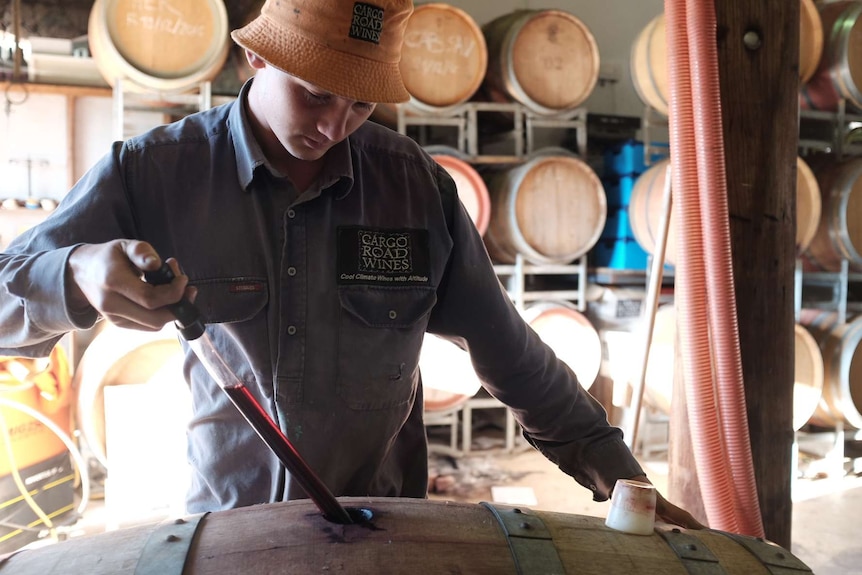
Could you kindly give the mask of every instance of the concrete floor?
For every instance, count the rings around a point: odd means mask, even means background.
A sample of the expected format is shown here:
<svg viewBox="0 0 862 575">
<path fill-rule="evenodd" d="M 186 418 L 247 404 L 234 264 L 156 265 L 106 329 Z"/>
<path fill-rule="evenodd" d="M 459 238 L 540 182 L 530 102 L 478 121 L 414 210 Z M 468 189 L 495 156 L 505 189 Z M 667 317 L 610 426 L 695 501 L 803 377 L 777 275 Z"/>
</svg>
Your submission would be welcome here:
<svg viewBox="0 0 862 575">
<path fill-rule="evenodd" d="M 862 477 L 848 477 L 823 494 L 794 502 L 791 551 L 810 566 L 817 575 L 849 575 L 862 573 L 862 550 L 860 530 L 862 526 Z"/>
</svg>

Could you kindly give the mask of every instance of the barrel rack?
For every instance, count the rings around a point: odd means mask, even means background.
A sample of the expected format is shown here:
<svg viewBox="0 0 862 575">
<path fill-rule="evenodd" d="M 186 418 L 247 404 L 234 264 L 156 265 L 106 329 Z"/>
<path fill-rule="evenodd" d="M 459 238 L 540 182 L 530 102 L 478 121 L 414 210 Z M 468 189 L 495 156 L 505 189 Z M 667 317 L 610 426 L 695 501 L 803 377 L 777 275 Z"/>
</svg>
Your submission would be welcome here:
<svg viewBox="0 0 862 575">
<path fill-rule="evenodd" d="M 411 110 L 406 106 L 397 106 L 397 132 L 410 137 L 409 128 L 443 127 L 454 129 L 455 135 L 445 144 L 465 155 L 464 160 L 473 164 L 495 164 L 519 162 L 541 150 L 537 142 L 540 130 L 575 130 L 576 154 L 585 159 L 587 152 L 587 110 L 583 107 L 562 111 L 553 115 L 542 115 L 517 102 L 470 102 L 426 113 Z M 493 267 L 518 310 L 523 312 L 528 302 L 542 300 L 568 301 L 574 303 L 578 311 L 586 311 L 587 256 L 583 256 L 571 264 L 539 265 L 527 264 L 519 253 L 514 264 L 498 264 Z M 517 426 L 511 411 L 497 399 L 484 394 L 471 398 L 454 410 L 426 415 L 426 425 L 450 425 L 450 449 L 457 453 L 470 453 L 472 440 L 472 416 L 474 409 L 506 409 L 505 450 L 511 453 L 515 448 Z M 506 119 L 511 129 L 503 130 L 510 154 L 487 154 L 481 136 L 481 125 L 486 119 L 490 114 L 498 124 Z M 526 279 L 530 276 L 554 276 L 552 275 L 577 277 L 576 289 L 548 290 L 528 289 Z M 457 423 L 461 419 L 461 450 L 457 449 Z M 417 139 L 421 145 L 428 145 L 421 135 Z"/>
<path fill-rule="evenodd" d="M 849 269 L 849 262 L 845 257 L 841 262 L 841 267 L 839 271 L 828 272 L 824 271 L 803 271 L 803 265 L 801 260 L 797 259 L 796 269 L 794 278 L 795 288 L 795 315 L 797 322 L 800 318 L 800 312 L 803 307 L 835 310 L 838 315 L 838 323 L 845 323 L 849 312 L 858 313 L 862 312 L 862 302 L 851 300 L 849 296 L 850 286 L 854 284 L 862 284 L 862 273 L 855 272 L 851 273 Z M 821 295 L 829 294 L 829 299 L 816 301 L 811 299 L 805 300 L 803 295 L 806 290 L 810 292 L 817 289 Z"/>
<path fill-rule="evenodd" d="M 850 296 L 850 287 L 862 285 L 862 273 L 850 273 L 848 260 L 843 259 L 839 271 L 803 271 L 802 259 L 797 259 L 794 281 L 794 312 L 796 323 L 799 319 L 802 307 L 837 311 L 837 323 L 846 323 L 848 313 L 862 313 L 862 301 L 854 301 Z M 816 152 L 833 154 L 840 160 L 846 155 L 862 155 L 862 115 L 855 115 L 847 112 L 846 99 L 840 98 L 836 112 L 800 109 L 800 135 L 798 145 L 800 155 Z M 793 447 L 794 468 L 799 470 L 799 456 L 800 444 L 826 446 L 822 458 L 829 475 L 843 476 L 848 455 L 845 448 L 848 443 L 858 442 L 862 447 L 862 431 L 845 430 L 843 422 L 838 422 L 832 430 L 814 431 L 796 431 Z M 645 104 L 642 120 L 645 144 L 644 148 L 645 164 L 649 165 L 652 151 L 648 143 L 652 141 L 651 132 L 668 128 L 667 117 L 650 106 Z M 857 462 L 853 462 L 854 468 L 862 468 L 862 457 Z"/>
<path fill-rule="evenodd" d="M 474 163 L 496 163 L 515 162 L 539 151 L 537 136 L 540 130 L 561 130 L 570 129 L 575 130 L 576 153 L 583 158 L 587 153 L 587 110 L 583 107 L 559 112 L 553 115 L 541 115 L 519 103 L 470 102 L 439 110 L 432 113 L 415 113 L 402 106 L 397 107 L 397 132 L 408 136 L 408 128 L 412 126 L 427 128 L 436 126 L 453 128 L 457 131 L 453 141 L 449 141 L 451 146 L 467 156 L 465 160 Z M 489 115 L 493 115 L 497 122 L 502 122 L 505 117 L 507 129 L 502 129 L 510 144 L 510 154 L 483 154 L 485 147 L 481 137 L 480 125 L 484 124 Z"/>
<path fill-rule="evenodd" d="M 862 302 L 854 300 L 850 295 L 851 287 L 862 285 L 862 273 L 851 272 L 848 259 L 842 257 L 840 269 L 836 271 L 803 271 L 802 261 L 798 259 L 794 276 L 795 292 L 794 309 L 796 321 L 800 320 L 801 308 L 835 310 L 838 324 L 846 323 L 848 314 L 862 313 Z M 800 109 L 800 135 L 798 146 L 801 156 L 814 152 L 833 154 L 840 160 L 847 156 L 857 156 L 862 154 L 862 136 L 862 115 L 848 113 L 846 98 L 839 98 L 835 112 L 829 111 Z M 862 431 L 846 430 L 841 417 L 837 417 L 838 421 L 832 428 L 819 431 L 796 431 L 793 446 L 794 467 L 799 470 L 800 445 L 819 446 L 823 451 L 821 460 L 828 476 L 836 478 L 843 477 L 848 459 L 855 470 L 862 471 L 862 458 L 848 457 L 847 444 L 862 445 Z"/>
<path fill-rule="evenodd" d="M 795 291 L 794 311 L 796 322 L 800 320 L 801 308 L 833 310 L 837 313 L 837 324 L 846 323 L 848 312 L 858 313 L 862 312 L 862 302 L 849 299 L 850 285 L 862 285 L 862 273 L 850 272 L 847 258 L 842 258 L 840 270 L 836 272 L 814 271 L 803 271 L 803 261 L 798 258 L 794 277 Z M 840 480 L 845 474 L 848 461 L 855 471 L 862 471 L 862 457 L 853 457 L 847 453 L 846 447 L 849 442 L 862 447 L 862 430 L 846 430 L 841 416 L 836 415 L 837 422 L 832 428 L 819 431 L 796 431 L 793 446 L 794 469 L 800 470 L 800 447 L 806 445 L 822 452 L 823 471 L 831 478 Z M 830 298 L 815 300 L 805 298 L 803 294 L 817 290 L 820 295 L 828 294 Z"/>
<path fill-rule="evenodd" d="M 526 264 L 524 258 L 519 253 L 514 264 L 496 264 L 494 268 L 516 308 L 522 312 L 526 309 L 526 302 L 545 300 L 568 301 L 573 303 L 578 311 L 585 312 L 586 306 L 587 257 L 583 256 L 571 264 L 547 265 L 538 265 Z M 473 411 L 484 409 L 505 409 L 505 452 L 515 451 L 517 424 L 510 409 L 497 399 L 486 394 L 482 394 L 480 389 L 480 393 L 450 411 L 426 414 L 426 425 L 450 425 L 450 445 L 448 451 L 452 454 L 466 454 L 471 451 L 472 437 Z M 526 277 L 542 275 L 560 275 L 577 277 L 577 286 L 570 290 L 538 290 L 528 289 L 526 285 Z M 457 427 L 460 420 L 461 427 L 461 450 L 458 449 Z"/>
<path fill-rule="evenodd" d="M 669 148 L 665 150 L 654 145 L 655 139 L 654 131 L 663 132 L 666 138 L 669 125 L 668 118 L 662 113 L 649 105 L 645 105 L 641 118 L 641 125 L 643 134 L 644 148 L 644 165 L 648 167 L 653 163 L 652 158 L 658 154 L 665 154 Z"/>
<path fill-rule="evenodd" d="M 804 109 L 800 109 L 800 137 L 798 145 L 801 154 L 805 155 L 813 151 L 834 153 L 840 161 L 845 154 L 854 155 L 859 155 L 862 151 L 857 141 L 862 140 L 859 135 L 862 128 L 862 115 L 848 114 L 847 110 L 846 99 L 840 98 L 835 112 Z"/>
<path fill-rule="evenodd" d="M 506 288 L 517 309 L 523 312 L 526 307 L 526 302 L 543 300 L 572 301 L 578 311 L 585 312 L 586 306 L 587 257 L 583 256 L 573 264 L 559 265 L 526 265 L 523 258 L 519 253 L 513 265 L 494 265 L 495 270 Z M 505 449 L 508 453 L 515 449 L 517 425 L 511 411 L 502 403 L 494 397 L 472 397 L 462 407 L 462 452 L 470 453 L 472 440 L 472 410 L 502 408 L 506 409 Z M 564 275 L 577 277 L 577 287 L 572 290 L 528 290 L 525 286 L 526 277 L 539 275 Z"/>
<path fill-rule="evenodd" d="M 181 92 L 172 92 L 156 91 L 141 86 L 126 78 L 115 78 L 112 91 L 112 102 L 114 118 L 114 139 L 120 142 L 140 132 L 128 123 L 128 112 L 151 112 L 162 113 L 166 123 L 177 117 L 183 116 L 234 100 L 234 97 L 212 95 L 212 82 L 203 80 L 192 90 Z"/>
</svg>

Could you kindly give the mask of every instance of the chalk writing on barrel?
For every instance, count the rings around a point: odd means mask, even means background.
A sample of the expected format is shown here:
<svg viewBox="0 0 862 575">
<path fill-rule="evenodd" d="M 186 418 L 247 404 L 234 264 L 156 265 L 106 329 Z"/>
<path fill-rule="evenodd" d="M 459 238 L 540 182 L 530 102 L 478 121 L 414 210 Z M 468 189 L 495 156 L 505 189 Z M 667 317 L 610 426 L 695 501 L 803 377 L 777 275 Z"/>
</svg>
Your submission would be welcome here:
<svg viewBox="0 0 862 575">
<path fill-rule="evenodd" d="M 450 35 L 443 37 L 434 32 L 425 30 L 409 32 L 405 35 L 404 46 L 413 49 L 421 49 L 432 54 L 453 54 L 462 57 L 466 59 L 471 57 L 476 47 L 475 39 L 458 35 Z"/>
<path fill-rule="evenodd" d="M 128 27 L 140 28 L 150 32 L 157 32 L 174 36 L 189 37 L 203 37 L 205 33 L 205 25 L 190 22 L 185 19 L 183 12 L 166 0 L 135 0 L 125 15 L 125 22 Z"/>
</svg>

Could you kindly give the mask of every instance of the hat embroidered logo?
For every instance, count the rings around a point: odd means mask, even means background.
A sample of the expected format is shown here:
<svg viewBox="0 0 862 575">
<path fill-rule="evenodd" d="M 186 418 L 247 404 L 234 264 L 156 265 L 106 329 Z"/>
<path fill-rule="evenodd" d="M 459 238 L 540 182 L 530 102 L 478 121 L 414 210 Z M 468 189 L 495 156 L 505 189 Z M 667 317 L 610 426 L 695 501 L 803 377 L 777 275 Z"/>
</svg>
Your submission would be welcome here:
<svg viewBox="0 0 862 575">
<path fill-rule="evenodd" d="M 359 2 L 355 2 L 353 10 L 353 19 L 350 28 L 349 36 L 352 38 L 379 44 L 383 25 L 384 13 L 384 9 L 378 7 L 367 3 Z"/>
</svg>

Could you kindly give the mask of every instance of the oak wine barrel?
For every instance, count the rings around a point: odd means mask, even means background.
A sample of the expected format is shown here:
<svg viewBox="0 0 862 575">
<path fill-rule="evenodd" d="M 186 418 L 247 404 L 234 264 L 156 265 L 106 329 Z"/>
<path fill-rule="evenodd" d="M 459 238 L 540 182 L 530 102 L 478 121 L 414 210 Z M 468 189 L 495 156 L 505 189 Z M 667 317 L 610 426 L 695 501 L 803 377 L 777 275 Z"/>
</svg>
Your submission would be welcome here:
<svg viewBox="0 0 862 575">
<path fill-rule="evenodd" d="M 823 202 L 821 195 L 821 190 L 817 180 L 811 168 L 803 158 L 797 156 L 797 185 L 796 206 L 797 218 L 796 245 L 799 253 L 804 253 L 808 248 L 813 240 L 820 222 Z"/>
<path fill-rule="evenodd" d="M 227 58 L 230 45 L 227 13 L 223 0 L 189 0 L 177 3 L 161 2 L 143 2 L 136 0 L 95 0 L 90 13 L 88 32 L 90 47 L 96 65 L 107 82 L 113 87 L 117 78 L 131 81 L 123 83 L 127 91 L 183 92 L 194 88 L 202 82 L 214 79 L 220 72 Z"/>
<path fill-rule="evenodd" d="M 400 65 L 400 69 L 405 86 L 410 95 L 410 101 L 399 104 L 378 103 L 372 115 L 372 120 L 392 128 L 397 128 L 399 107 L 408 116 L 439 115 L 450 115 L 477 92 L 483 81 L 487 70 L 488 54 L 485 38 L 481 29 L 472 16 L 459 8 L 445 3 L 417 4 L 407 23 Z"/>
<path fill-rule="evenodd" d="M 670 164 L 670 160 L 665 159 L 654 164 L 638 177 L 633 186 L 628 209 L 629 219 L 634 237 L 640 246 L 649 254 L 654 254 L 658 243 L 662 213 L 662 199 L 668 176 L 667 169 Z M 675 216 L 672 208 L 667 229 L 667 239 L 665 251 L 665 264 L 674 265 L 676 260 L 676 245 Z"/>
<path fill-rule="evenodd" d="M 150 382 L 163 365 L 182 353 L 175 326 L 170 324 L 158 332 L 147 332 L 116 327 L 112 324 L 105 324 L 83 353 L 74 375 L 75 405 L 76 421 L 84 440 L 94 456 L 103 466 L 108 467 L 105 431 L 104 386 L 130 384 L 142 384 Z M 174 386 L 177 393 L 187 392 L 187 385 Z"/>
<path fill-rule="evenodd" d="M 822 353 L 817 341 L 803 325 L 796 323 L 794 327 L 795 357 L 793 408 L 793 429 L 797 431 L 810 421 L 815 414 L 822 399 L 825 379 L 824 363 Z"/>
<path fill-rule="evenodd" d="M 596 174 L 585 162 L 574 156 L 548 156 L 540 155 L 520 164 L 501 169 L 485 177 L 491 199 L 491 219 L 484 237 L 489 253 L 494 260 L 501 263 L 514 263 L 519 253 L 530 262 L 539 264 L 570 263 L 589 251 L 600 238 L 607 216 L 607 198 L 601 182 Z"/>
<path fill-rule="evenodd" d="M 480 381 L 474 370 L 468 353 L 453 343 L 432 334 L 426 332 L 420 353 L 419 366 L 422 379 L 425 411 L 438 412 L 453 410 L 461 406 L 477 393 L 481 385 Z"/>
<path fill-rule="evenodd" d="M 818 425 L 833 426 L 839 422 L 857 429 L 862 429 L 862 345 L 862 316 L 844 323 L 838 323 L 838 314 L 834 312 L 803 309 L 801 315 L 801 321 L 809 331 L 817 342 L 821 351 L 824 365 L 824 378 L 822 399 L 810 421 Z"/>
<path fill-rule="evenodd" d="M 828 337 L 831 330 L 837 323 L 838 317 L 837 311 L 820 310 L 811 308 L 802 308 L 799 315 L 799 324 L 810 334 L 817 344 L 820 355 L 824 373 L 824 385 L 828 385 L 825 379 L 825 364 L 823 358 L 823 345 Z M 821 396 L 815 409 L 808 422 L 820 426 L 834 426 L 839 420 L 832 415 L 821 390 Z"/>
<path fill-rule="evenodd" d="M 591 30 L 574 15 L 562 10 L 545 9 L 541 10 L 519 10 L 500 16 L 483 26 L 488 52 L 488 67 L 481 91 L 492 100 L 519 102 L 535 113 L 549 115 L 576 108 L 590 96 L 598 80 L 600 57 L 597 44 Z"/>
<path fill-rule="evenodd" d="M 842 259 L 847 259 L 851 268 L 858 271 L 862 269 L 862 158 L 854 158 L 841 162 L 834 161 L 830 158 L 814 169 L 822 198 L 822 207 L 819 222 L 815 233 L 805 253 L 811 263 L 823 270 L 830 271 L 840 271 Z"/>
<path fill-rule="evenodd" d="M 667 67 L 666 23 L 663 12 L 652 19 L 637 36 L 632 46 L 630 60 L 630 71 L 634 87 L 642 102 L 664 115 L 668 115 L 669 97 L 669 81 Z"/>
<path fill-rule="evenodd" d="M 530 326 L 554 352 L 556 356 L 568 365 L 576 375 L 582 387 L 587 390 L 593 385 L 600 371 L 602 354 L 602 344 L 597 331 L 589 319 L 568 302 L 548 301 L 538 301 L 528 305 L 522 315 Z"/>
<path fill-rule="evenodd" d="M 365 519 L 345 526 L 328 522 L 309 500 L 259 505 L 189 517 L 179 521 L 133 527 L 68 540 L 48 546 L 24 550 L 6 559 L 3 574 L 49 573 L 60 564 L 65 575 L 120 575 L 136 573 L 183 573 L 190 575 L 237 573 L 278 573 L 288 571 L 298 574 L 328 572 L 371 573 L 463 573 L 497 575 L 532 573 L 672 574 L 688 572 L 688 563 L 705 563 L 727 575 L 758 575 L 778 572 L 811 573 L 810 569 L 790 552 L 765 540 L 711 529 L 687 530 L 659 523 L 650 535 L 635 535 L 607 528 L 603 518 L 484 503 L 479 504 L 407 498 L 340 498 L 342 505 Z M 678 549 L 697 550 L 696 560 L 687 559 Z"/>
<path fill-rule="evenodd" d="M 645 377 L 644 394 L 645 401 L 662 413 L 671 414 L 671 399 L 673 394 L 676 336 L 676 313 L 674 305 L 663 305 L 657 310 Z M 821 401 L 824 385 L 824 364 L 820 349 L 816 340 L 803 325 L 797 323 L 794 327 L 795 341 L 794 369 L 795 379 L 793 391 L 793 430 L 799 430 L 813 417 Z"/>
<path fill-rule="evenodd" d="M 862 38 L 862 3 L 855 0 L 844 0 L 819 4 L 819 15 L 822 26 L 822 35 L 825 40 L 820 60 L 815 72 L 800 91 L 800 105 L 805 108 L 828 111 L 837 111 L 839 99 L 845 99 L 847 104 L 857 110 L 862 110 L 862 60 L 858 56 L 858 48 Z"/>
<path fill-rule="evenodd" d="M 438 146 L 425 148 L 454 180 L 457 188 L 459 198 L 470 216 L 480 235 L 484 235 L 488 227 L 491 215 L 491 201 L 485 181 L 473 166 L 464 159 L 464 155 L 453 148 Z"/>
<path fill-rule="evenodd" d="M 404 83 L 412 99 L 411 104 L 420 110 L 451 107 L 469 100 L 479 88 L 486 73 L 488 55 L 486 43 L 480 27 L 470 15 L 455 6 L 443 3 L 417 4 L 407 23 L 403 45 L 400 69 Z"/>
<path fill-rule="evenodd" d="M 649 168 L 639 176 L 634 185 L 628 209 L 629 219 L 635 239 L 647 253 L 654 254 L 656 249 L 662 212 L 662 198 L 666 182 L 666 171 L 671 160 L 661 160 Z M 821 189 L 817 179 L 808 164 L 801 157 L 797 157 L 797 219 L 796 240 L 797 252 L 802 253 L 810 247 L 820 224 L 822 208 Z M 665 254 L 665 263 L 671 265 L 676 264 L 678 240 L 675 229 L 675 216 L 672 208 L 671 212 Z"/>
<path fill-rule="evenodd" d="M 799 71 L 801 84 L 807 83 L 816 71 L 822 57 L 824 41 L 823 26 L 817 6 L 813 0 L 802 0 L 800 8 L 800 52 Z"/>
<path fill-rule="evenodd" d="M 635 89 L 642 102 L 664 115 L 668 116 L 669 94 L 668 61 L 665 17 L 663 13 L 650 20 L 637 36 L 632 46 L 630 60 L 630 73 Z M 823 27 L 817 7 L 813 0 L 802 0 L 800 10 L 799 80 L 803 84 L 809 81 L 820 63 L 823 52 Z"/>
<path fill-rule="evenodd" d="M 659 307 L 656 311 L 651 342 L 644 379 L 644 401 L 660 412 L 666 414 L 671 414 L 671 399 L 673 394 L 676 336 L 676 312 L 673 304 L 667 304 Z"/>
</svg>

